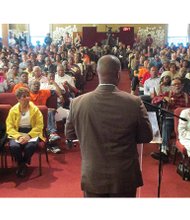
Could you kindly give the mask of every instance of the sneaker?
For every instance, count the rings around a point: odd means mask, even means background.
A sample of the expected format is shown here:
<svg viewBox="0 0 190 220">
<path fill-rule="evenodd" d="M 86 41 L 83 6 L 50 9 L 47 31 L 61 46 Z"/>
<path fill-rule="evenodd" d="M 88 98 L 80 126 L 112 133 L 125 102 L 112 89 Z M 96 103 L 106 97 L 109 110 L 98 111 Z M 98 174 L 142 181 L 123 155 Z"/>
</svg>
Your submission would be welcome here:
<svg viewBox="0 0 190 220">
<path fill-rule="evenodd" d="M 57 140 L 61 138 L 58 134 L 55 133 L 51 133 L 49 136 L 49 142 L 52 142 Z"/>
<path fill-rule="evenodd" d="M 48 147 L 47 150 L 53 152 L 51 153 L 55 153 L 56 154 L 61 152 L 61 149 L 57 146 L 50 146 L 52 147 Z"/>
<path fill-rule="evenodd" d="M 152 158 L 156 160 L 160 160 L 161 159 L 164 163 L 168 163 L 169 161 L 168 155 L 164 154 L 163 152 L 159 153 L 155 152 L 152 152 L 151 155 Z"/>
</svg>

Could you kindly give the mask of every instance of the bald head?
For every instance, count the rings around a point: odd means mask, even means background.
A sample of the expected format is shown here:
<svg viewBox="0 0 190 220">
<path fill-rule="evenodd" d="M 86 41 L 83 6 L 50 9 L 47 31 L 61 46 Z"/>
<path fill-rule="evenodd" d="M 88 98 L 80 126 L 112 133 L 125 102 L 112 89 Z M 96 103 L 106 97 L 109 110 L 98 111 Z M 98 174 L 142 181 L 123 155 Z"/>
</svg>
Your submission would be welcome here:
<svg viewBox="0 0 190 220">
<path fill-rule="evenodd" d="M 100 83 L 109 83 L 117 85 L 119 81 L 119 72 L 121 68 L 121 64 L 118 58 L 112 55 L 107 55 L 103 56 L 98 60 L 97 69 L 99 80 Z"/>
</svg>

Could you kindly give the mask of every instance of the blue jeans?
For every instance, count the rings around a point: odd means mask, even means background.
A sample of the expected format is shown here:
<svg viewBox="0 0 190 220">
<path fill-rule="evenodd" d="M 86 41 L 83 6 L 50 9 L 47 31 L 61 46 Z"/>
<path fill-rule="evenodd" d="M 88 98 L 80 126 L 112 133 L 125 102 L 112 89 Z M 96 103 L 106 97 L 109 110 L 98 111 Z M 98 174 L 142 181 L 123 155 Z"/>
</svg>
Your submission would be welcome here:
<svg viewBox="0 0 190 220">
<path fill-rule="evenodd" d="M 57 132 L 55 118 L 55 111 L 48 111 L 48 118 L 47 129 L 49 134 L 56 132 Z"/>
<path fill-rule="evenodd" d="M 132 91 L 136 91 L 136 87 L 139 85 L 139 80 L 137 76 L 133 76 L 131 83 L 131 89 Z"/>
<path fill-rule="evenodd" d="M 23 145 L 15 141 L 14 139 L 10 139 L 9 144 L 10 142 L 10 151 L 13 156 L 17 162 L 19 166 L 22 163 L 26 163 L 30 164 L 31 158 L 35 151 L 37 147 L 38 143 L 38 141 L 32 142 L 28 142 L 28 143 Z"/>
<path fill-rule="evenodd" d="M 169 143 L 170 137 L 172 133 L 174 130 L 174 119 L 170 118 L 171 119 L 166 118 L 163 120 L 162 127 L 162 149 L 167 150 L 169 150 Z"/>
</svg>

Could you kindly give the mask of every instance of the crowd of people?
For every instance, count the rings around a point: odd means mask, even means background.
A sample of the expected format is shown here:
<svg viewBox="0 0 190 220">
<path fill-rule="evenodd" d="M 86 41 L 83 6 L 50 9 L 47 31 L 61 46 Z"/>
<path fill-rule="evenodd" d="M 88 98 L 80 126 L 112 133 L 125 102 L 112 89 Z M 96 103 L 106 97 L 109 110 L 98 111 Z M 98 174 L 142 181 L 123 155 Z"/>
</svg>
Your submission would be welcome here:
<svg viewBox="0 0 190 220">
<path fill-rule="evenodd" d="M 143 104 L 134 96 L 139 96 L 141 101 L 145 100 L 154 105 L 158 105 L 171 112 L 178 107 L 190 107 L 190 46 L 180 44 L 177 46 L 173 45 L 169 46 L 166 44 L 162 46 L 152 47 L 153 40 L 150 34 L 147 36 L 147 40 L 143 43 L 134 42 L 134 46 L 126 45 L 121 42 L 116 45 L 112 46 L 108 44 L 102 46 L 99 42 L 95 42 L 94 46 L 90 48 L 83 46 L 82 39 L 78 33 L 74 41 L 68 33 L 65 39 L 62 36 L 59 42 L 54 44 L 49 32 L 44 40 L 44 45 L 37 44 L 36 46 L 29 45 L 25 42 L 19 43 L 13 43 L 7 47 L 3 46 L 0 50 L 0 93 L 13 92 L 17 95 L 18 100 L 21 104 L 23 94 L 26 96 L 27 110 L 33 105 L 29 103 L 27 97 L 30 96 L 30 102 L 36 105 L 46 104 L 48 97 L 55 94 L 58 96 L 57 102 L 58 106 L 69 111 L 71 106 L 78 102 L 73 102 L 73 99 L 83 94 L 89 69 L 99 77 L 100 88 L 104 90 L 104 95 L 108 95 L 107 86 L 109 91 L 115 91 L 117 84 L 119 68 L 128 70 L 131 83 L 131 93 L 130 95 L 131 103 L 136 102 L 141 106 Z M 173 124 L 173 118 L 169 113 L 165 118 L 161 126 L 163 142 L 161 146 L 161 153 L 154 152 L 150 155 L 155 159 L 159 160 L 160 156 L 164 162 L 169 162 L 169 156 L 168 158 L 170 148 L 169 143 L 170 135 L 174 129 Z M 79 138 L 82 146 L 86 149 L 88 147 L 83 139 L 82 131 L 87 132 L 91 131 L 90 125 L 83 128 L 82 124 L 79 126 L 74 123 L 74 112 L 73 115 L 69 114 L 66 133 L 69 139 Z M 55 117 L 55 110 L 48 110 L 48 131 L 50 142 L 53 142 L 61 138 L 57 133 Z M 103 190 L 97 191 L 89 184 L 84 182 L 84 191 L 87 196 L 98 194 L 114 193 L 114 187 L 112 192 Z M 138 130 L 139 134 L 139 140 L 133 143 L 139 143 L 139 141 L 150 141 L 152 137 L 148 122 L 145 120 L 146 116 L 146 112 L 143 107 L 143 119 L 146 125 L 148 134 L 147 139 L 141 136 L 143 131 Z M 121 193 L 136 196 L 136 187 L 143 185 L 139 174 L 134 181 L 137 181 L 131 191 L 127 192 L 121 187 Z M 106 134 L 106 127 L 101 134 L 91 134 L 95 144 L 97 138 L 99 142 L 105 133 L 105 142 L 110 134 Z M 54 153 L 60 153 L 60 146 L 50 145 L 50 150 Z M 19 163 L 23 165 L 18 171 L 18 175 L 22 176 L 25 169 L 19 156 L 17 155 Z M 29 139 L 33 135 L 25 136 L 18 136 L 13 136 L 19 139 L 20 144 L 23 139 Z M 19 89 L 24 87 L 26 90 L 24 94 L 18 93 Z M 86 120 L 88 116 L 91 123 L 91 115 L 85 115 L 85 117 L 80 117 Z M 94 113 L 100 112 L 102 110 L 92 103 L 97 109 Z M 111 103 L 113 98 L 117 103 L 117 97 L 111 96 Z M 94 98 L 86 98 L 90 104 Z M 107 117 L 108 125 L 113 123 L 110 122 L 111 118 Z M 88 113 L 89 109 L 84 108 L 84 112 Z M 114 139 L 112 140 L 117 142 L 119 136 Z M 96 122 L 97 128 L 99 127 L 97 118 Z M 102 153 L 97 150 L 92 153 Z M 135 108 L 136 114 L 141 115 Z M 89 151 L 88 159 L 92 156 Z M 82 114 L 79 110 L 75 114 Z M 80 136 L 76 137 L 75 131 Z M 103 104 L 102 109 L 107 108 Z M 26 162 L 31 160 L 27 157 Z M 108 114 L 105 110 L 101 112 Z M 119 144 L 125 146 L 124 142 Z M 18 145 L 13 141 L 14 146 Z M 123 101 L 121 97 L 121 107 Z M 114 114 L 118 115 L 114 109 Z M 122 117 L 119 122 L 123 122 Z M 102 167 L 97 167 L 98 171 Z M 94 127 L 91 124 L 93 132 Z M 86 175 L 86 169 L 83 174 Z M 80 98 L 75 99 L 80 101 Z M 134 155 L 136 155 L 136 149 Z"/>
<path fill-rule="evenodd" d="M 185 47 L 181 43 L 177 46 L 171 45 L 170 47 L 165 45 L 163 48 L 152 48 L 148 46 L 144 48 L 144 54 L 143 51 L 135 50 L 135 52 L 130 54 L 130 58 L 129 62 L 131 78 L 131 94 L 139 95 L 144 102 L 149 104 L 147 108 L 152 111 L 157 111 L 158 109 L 154 108 L 154 105 L 160 108 L 162 111 L 162 108 L 172 113 L 178 107 L 190 107 L 190 80 L 189 76 L 190 68 L 190 47 L 188 43 Z M 168 113 L 163 115 L 158 115 L 158 117 L 163 117 L 162 124 L 160 124 L 160 129 L 162 133 L 162 140 L 161 151 L 151 153 L 152 158 L 157 160 L 161 160 L 166 163 L 169 162 L 169 157 L 171 149 L 170 139 L 171 135 L 174 131 L 174 120 L 173 115 Z M 158 119 L 160 123 L 160 118 L 158 118 Z M 150 104 L 153 105 L 152 108 Z"/>
</svg>

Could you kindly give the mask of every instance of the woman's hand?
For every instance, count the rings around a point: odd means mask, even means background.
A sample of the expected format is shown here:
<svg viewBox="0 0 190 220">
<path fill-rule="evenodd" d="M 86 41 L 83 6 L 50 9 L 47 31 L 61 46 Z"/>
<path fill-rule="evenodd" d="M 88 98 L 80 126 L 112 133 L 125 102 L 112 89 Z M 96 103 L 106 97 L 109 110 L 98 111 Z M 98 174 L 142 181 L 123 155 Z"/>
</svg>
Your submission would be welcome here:
<svg viewBox="0 0 190 220">
<path fill-rule="evenodd" d="M 28 141 L 32 138 L 27 134 L 22 136 L 21 135 L 18 139 L 18 141 L 20 144 L 24 144 L 28 143 Z"/>
<path fill-rule="evenodd" d="M 169 102 L 169 97 L 165 96 L 164 99 L 165 101 Z"/>
</svg>

